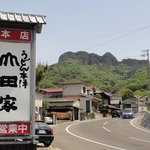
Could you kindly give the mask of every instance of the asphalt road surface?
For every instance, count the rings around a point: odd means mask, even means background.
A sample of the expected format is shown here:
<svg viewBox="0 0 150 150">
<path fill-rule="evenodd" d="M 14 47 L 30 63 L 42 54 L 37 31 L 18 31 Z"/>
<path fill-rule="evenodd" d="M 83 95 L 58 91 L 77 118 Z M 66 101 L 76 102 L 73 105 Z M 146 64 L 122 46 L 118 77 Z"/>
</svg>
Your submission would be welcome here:
<svg viewBox="0 0 150 150">
<path fill-rule="evenodd" d="M 135 125 L 133 120 L 129 119 L 111 118 L 107 119 L 94 120 L 86 121 L 82 121 L 78 122 L 61 124 L 56 126 L 55 125 L 54 131 L 55 139 L 53 143 L 53 146 L 59 148 L 63 150 L 116 150 L 150 150 L 150 130 L 141 129 L 140 130 L 138 126 L 133 126 Z"/>
</svg>

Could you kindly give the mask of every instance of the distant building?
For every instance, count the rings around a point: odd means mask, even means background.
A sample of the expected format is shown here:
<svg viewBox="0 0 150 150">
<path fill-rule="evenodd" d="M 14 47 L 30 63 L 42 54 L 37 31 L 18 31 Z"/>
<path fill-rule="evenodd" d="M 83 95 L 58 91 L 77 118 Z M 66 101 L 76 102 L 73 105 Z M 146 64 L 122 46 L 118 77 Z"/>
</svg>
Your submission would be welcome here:
<svg viewBox="0 0 150 150">
<path fill-rule="evenodd" d="M 135 112 L 140 112 L 147 111 L 147 107 L 146 100 L 145 98 L 133 98 L 131 99 L 127 99 L 122 101 L 122 105 L 123 109 L 128 108 L 133 108 L 134 112 L 137 113 Z"/>
<path fill-rule="evenodd" d="M 117 108 L 122 109 L 122 104 L 121 106 L 122 102 L 122 96 L 118 95 L 112 95 L 111 99 L 110 100 L 110 105 L 115 106 Z"/>
<path fill-rule="evenodd" d="M 123 109 L 128 108 L 134 108 L 132 109 L 136 112 L 138 112 L 138 103 L 136 98 L 131 98 L 133 99 L 129 99 L 123 100 L 122 104 L 123 108 Z"/>
<path fill-rule="evenodd" d="M 81 114 L 89 114 L 100 111 L 99 110 L 99 102 L 101 99 L 94 97 L 92 86 L 90 86 L 86 87 L 83 83 L 82 81 L 68 81 L 70 82 L 65 82 L 61 83 L 62 87 L 60 88 L 49 88 L 41 89 L 40 92 L 41 96 L 42 94 L 42 99 L 45 100 L 49 101 L 50 104 L 49 111 L 54 113 L 57 112 L 70 112 L 71 114 L 71 120 L 80 120 L 83 115 Z"/>
</svg>

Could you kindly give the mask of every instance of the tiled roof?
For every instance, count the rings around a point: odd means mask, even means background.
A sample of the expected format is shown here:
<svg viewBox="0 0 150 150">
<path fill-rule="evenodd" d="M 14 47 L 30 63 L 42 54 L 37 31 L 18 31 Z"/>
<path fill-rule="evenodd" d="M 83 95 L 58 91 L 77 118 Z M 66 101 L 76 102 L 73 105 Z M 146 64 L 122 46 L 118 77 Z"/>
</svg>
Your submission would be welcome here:
<svg viewBox="0 0 150 150">
<path fill-rule="evenodd" d="M 89 90 L 93 90 L 93 87 L 95 86 L 86 86 L 86 89 Z"/>
<path fill-rule="evenodd" d="M 83 82 L 81 81 L 75 80 L 71 80 L 73 81 L 64 82 L 60 83 L 63 85 L 74 84 L 83 84 Z"/>
<path fill-rule="evenodd" d="M 49 102 L 54 103 L 58 103 L 63 102 L 61 103 L 65 102 L 63 103 L 68 102 L 73 102 L 77 100 L 77 99 L 72 98 L 66 99 L 68 98 L 54 98 L 56 99 L 51 99 L 51 101 Z"/>
<path fill-rule="evenodd" d="M 63 88 L 43 88 L 45 89 L 40 89 L 41 92 L 51 93 L 62 92 L 63 92 Z"/>
<path fill-rule="evenodd" d="M 15 22 L 25 23 L 36 24 L 38 27 L 40 29 L 36 31 L 39 33 L 40 33 L 41 27 L 42 24 L 46 24 L 46 16 L 38 15 L 28 14 L 16 13 L 10 12 L 6 12 L 0 11 L 0 21 Z"/>
</svg>

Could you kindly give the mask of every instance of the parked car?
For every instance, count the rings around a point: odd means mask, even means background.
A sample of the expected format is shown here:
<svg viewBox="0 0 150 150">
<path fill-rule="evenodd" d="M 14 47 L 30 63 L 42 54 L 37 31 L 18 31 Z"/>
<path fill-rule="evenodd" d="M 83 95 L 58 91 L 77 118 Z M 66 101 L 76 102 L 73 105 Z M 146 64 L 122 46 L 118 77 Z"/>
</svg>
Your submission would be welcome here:
<svg viewBox="0 0 150 150">
<path fill-rule="evenodd" d="M 53 131 L 51 127 L 44 122 L 42 121 L 36 121 L 35 124 L 35 131 L 36 139 L 39 143 L 43 143 L 45 147 L 49 147 L 54 139 Z"/>
<path fill-rule="evenodd" d="M 53 124 L 53 119 L 50 117 L 45 117 L 45 122 L 48 124 Z"/>
<path fill-rule="evenodd" d="M 123 119 L 126 118 L 132 118 L 130 119 L 134 118 L 134 112 L 132 108 L 125 108 L 122 113 L 122 117 Z"/>
<path fill-rule="evenodd" d="M 119 117 L 120 119 L 122 112 L 121 114 L 121 110 L 112 110 L 112 118 L 117 117 Z"/>
</svg>

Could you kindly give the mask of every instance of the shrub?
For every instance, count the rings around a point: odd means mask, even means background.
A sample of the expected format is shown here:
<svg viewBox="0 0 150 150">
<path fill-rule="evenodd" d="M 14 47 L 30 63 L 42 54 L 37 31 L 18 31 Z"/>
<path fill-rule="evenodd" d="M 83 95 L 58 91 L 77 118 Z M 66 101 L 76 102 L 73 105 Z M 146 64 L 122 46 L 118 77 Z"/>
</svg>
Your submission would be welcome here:
<svg viewBox="0 0 150 150">
<path fill-rule="evenodd" d="M 69 112 L 56 112 L 55 115 L 58 120 L 70 120 L 71 118 L 71 113 Z"/>
</svg>

